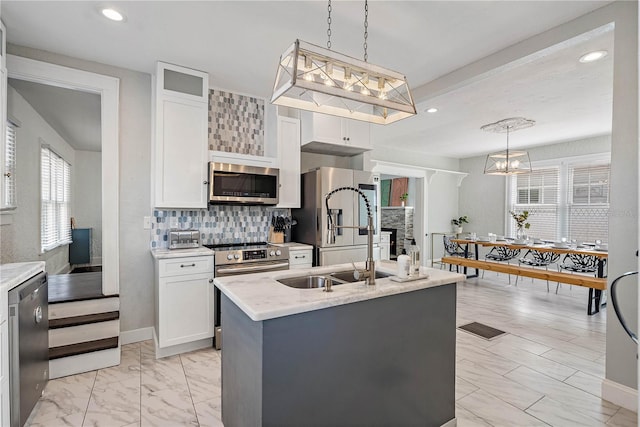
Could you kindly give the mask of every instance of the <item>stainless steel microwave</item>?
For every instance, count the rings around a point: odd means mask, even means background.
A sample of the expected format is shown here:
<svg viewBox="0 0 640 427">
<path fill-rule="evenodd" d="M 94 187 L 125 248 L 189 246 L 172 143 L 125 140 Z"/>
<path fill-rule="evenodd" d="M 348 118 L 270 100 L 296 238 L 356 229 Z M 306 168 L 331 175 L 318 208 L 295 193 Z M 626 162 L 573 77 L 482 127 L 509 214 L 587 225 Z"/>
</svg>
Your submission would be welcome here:
<svg viewBox="0 0 640 427">
<path fill-rule="evenodd" d="M 262 205 L 274 205 L 278 204 L 279 188 L 279 169 L 273 168 L 256 167 L 225 163 L 209 162 L 209 204 L 239 204 Z"/>
</svg>

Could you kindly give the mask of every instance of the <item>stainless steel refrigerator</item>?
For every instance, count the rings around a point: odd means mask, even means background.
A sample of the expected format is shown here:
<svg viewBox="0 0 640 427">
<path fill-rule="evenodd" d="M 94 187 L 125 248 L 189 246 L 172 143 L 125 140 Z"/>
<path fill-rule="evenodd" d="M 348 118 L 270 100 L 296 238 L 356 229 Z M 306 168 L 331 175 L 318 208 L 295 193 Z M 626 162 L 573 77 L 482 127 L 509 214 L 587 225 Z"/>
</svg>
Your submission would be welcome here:
<svg viewBox="0 0 640 427">
<path fill-rule="evenodd" d="M 379 193 L 379 177 L 371 172 L 329 167 L 322 167 L 302 174 L 302 208 L 292 210 L 292 215 L 297 221 L 297 225 L 294 229 L 293 239 L 298 242 L 314 245 L 314 265 L 329 265 L 341 263 L 366 261 L 367 254 L 367 212 L 364 200 L 355 191 L 341 191 L 332 195 L 329 201 L 329 213 L 325 205 L 325 195 L 339 187 L 351 187 L 359 189 L 367 196 L 371 205 L 374 227 L 374 258 L 379 259 Z M 329 214 L 336 225 L 358 225 L 364 228 L 359 230 L 346 228 L 336 230 L 335 241 L 328 240 Z"/>
</svg>

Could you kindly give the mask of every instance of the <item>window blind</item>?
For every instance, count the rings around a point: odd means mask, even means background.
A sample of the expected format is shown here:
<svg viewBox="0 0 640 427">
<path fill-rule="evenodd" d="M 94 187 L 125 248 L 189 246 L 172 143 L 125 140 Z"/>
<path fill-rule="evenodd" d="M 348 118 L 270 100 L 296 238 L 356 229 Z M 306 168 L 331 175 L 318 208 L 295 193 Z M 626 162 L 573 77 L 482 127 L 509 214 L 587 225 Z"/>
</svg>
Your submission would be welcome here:
<svg viewBox="0 0 640 427">
<path fill-rule="evenodd" d="M 610 164 L 601 164 L 597 165 L 570 165 L 569 170 L 568 201 L 569 201 L 568 212 L 569 235 L 574 239 L 582 241 L 607 240 L 608 232 L 609 202 L 609 186 Z"/>
<path fill-rule="evenodd" d="M 41 151 L 41 248 L 43 252 L 71 242 L 70 213 L 71 173 L 71 165 L 47 147 L 42 146 Z"/>
<path fill-rule="evenodd" d="M 4 194 L 3 207 L 16 207 L 16 127 L 13 123 L 7 122 L 6 132 L 5 155 L 5 160 L 4 171 L 5 175 L 4 180 Z"/>
<path fill-rule="evenodd" d="M 512 190 L 510 210 L 519 213 L 526 211 L 530 212 L 527 222 L 532 226 L 525 232 L 530 236 L 538 238 L 552 240 L 556 238 L 558 223 L 559 183 L 559 168 L 534 169 L 530 174 L 521 174 L 513 176 L 511 186 Z M 513 237 L 516 233 L 515 220 L 508 221 L 507 233 Z"/>
</svg>

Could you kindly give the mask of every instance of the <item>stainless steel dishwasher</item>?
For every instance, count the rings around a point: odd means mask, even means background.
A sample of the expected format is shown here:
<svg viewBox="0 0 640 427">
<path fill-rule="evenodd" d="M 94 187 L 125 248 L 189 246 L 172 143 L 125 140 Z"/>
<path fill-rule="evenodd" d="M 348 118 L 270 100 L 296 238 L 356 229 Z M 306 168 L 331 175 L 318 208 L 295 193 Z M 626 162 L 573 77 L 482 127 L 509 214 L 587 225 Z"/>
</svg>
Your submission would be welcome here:
<svg viewBox="0 0 640 427">
<path fill-rule="evenodd" d="M 48 290 L 46 273 L 41 272 L 9 291 L 8 295 L 9 315 L 10 389 L 11 400 L 10 411 L 11 427 L 20 427 L 24 425 L 43 391 L 49 378 L 49 372 L 48 349 L 49 345 L 48 334 Z"/>
</svg>

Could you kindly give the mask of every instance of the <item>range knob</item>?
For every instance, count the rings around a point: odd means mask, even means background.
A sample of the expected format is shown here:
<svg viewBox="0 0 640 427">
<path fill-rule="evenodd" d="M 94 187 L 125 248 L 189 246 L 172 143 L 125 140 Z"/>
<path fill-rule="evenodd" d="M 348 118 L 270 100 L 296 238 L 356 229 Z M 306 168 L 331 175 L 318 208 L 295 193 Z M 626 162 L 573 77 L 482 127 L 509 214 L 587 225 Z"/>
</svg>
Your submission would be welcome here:
<svg viewBox="0 0 640 427">
<path fill-rule="evenodd" d="M 276 250 L 276 253 L 274 253 L 278 256 L 280 256 L 282 254 L 281 250 Z"/>
<path fill-rule="evenodd" d="M 271 250 L 269 254 L 270 256 L 274 256 L 275 255 L 275 251 Z"/>
<path fill-rule="evenodd" d="M 240 255 L 236 253 L 235 255 L 234 253 L 234 257 L 237 261 L 240 257 Z"/>
<path fill-rule="evenodd" d="M 231 260 L 233 259 L 233 255 L 232 254 L 228 254 L 227 256 L 227 260 Z"/>
</svg>

